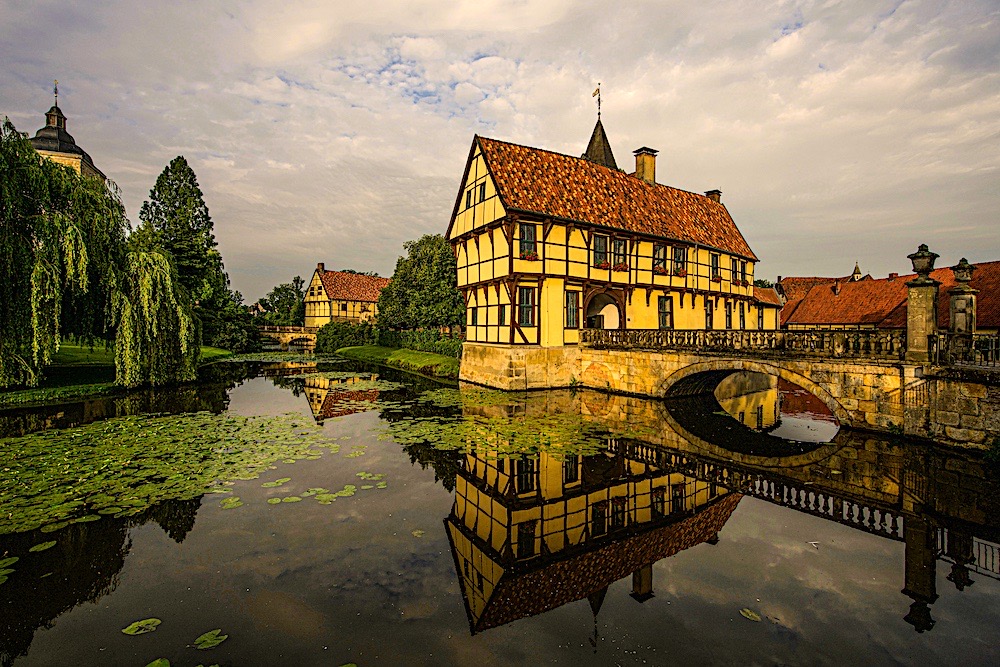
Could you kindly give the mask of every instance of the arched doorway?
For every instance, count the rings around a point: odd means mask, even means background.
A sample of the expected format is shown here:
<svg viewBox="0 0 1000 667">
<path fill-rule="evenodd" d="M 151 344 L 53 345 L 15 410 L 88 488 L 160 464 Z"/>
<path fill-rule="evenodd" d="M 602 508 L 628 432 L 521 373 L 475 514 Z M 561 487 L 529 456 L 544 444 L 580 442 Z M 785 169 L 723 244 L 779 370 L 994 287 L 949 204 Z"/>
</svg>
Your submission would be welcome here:
<svg viewBox="0 0 1000 667">
<path fill-rule="evenodd" d="M 607 293 L 598 293 L 589 300 L 586 311 L 586 327 L 594 329 L 621 329 L 622 313 L 619 303 L 615 297 Z"/>
</svg>

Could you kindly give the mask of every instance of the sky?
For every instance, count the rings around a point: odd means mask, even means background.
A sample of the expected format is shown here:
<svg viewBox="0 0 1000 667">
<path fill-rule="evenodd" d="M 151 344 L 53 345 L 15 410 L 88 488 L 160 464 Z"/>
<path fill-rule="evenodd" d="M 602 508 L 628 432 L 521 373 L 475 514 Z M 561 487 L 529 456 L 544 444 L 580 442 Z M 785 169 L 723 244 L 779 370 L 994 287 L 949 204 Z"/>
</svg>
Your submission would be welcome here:
<svg viewBox="0 0 1000 667">
<path fill-rule="evenodd" d="M 941 255 L 938 266 L 1000 259 L 1000 4 L 995 0 L 928 1 L 834 0 L 808 2 L 493 0 L 181 1 L 177 2 L 0 0 L 0 114 L 31 135 L 43 125 L 56 78 L 69 132 L 120 189 L 133 225 L 156 177 L 174 156 L 184 155 L 198 176 L 232 284 L 250 303 L 297 274 L 308 278 L 317 262 L 390 276 L 407 240 L 446 231 L 475 134 L 575 155 L 583 153 L 596 120 L 595 87 L 601 83 L 603 121 L 620 168 L 634 169 L 633 150 L 643 145 L 657 149 L 657 181 L 697 193 L 719 188 L 728 210 L 759 259 L 755 276 L 848 276 L 856 262 L 875 277 L 911 270 L 907 256 L 922 242 Z"/>
</svg>

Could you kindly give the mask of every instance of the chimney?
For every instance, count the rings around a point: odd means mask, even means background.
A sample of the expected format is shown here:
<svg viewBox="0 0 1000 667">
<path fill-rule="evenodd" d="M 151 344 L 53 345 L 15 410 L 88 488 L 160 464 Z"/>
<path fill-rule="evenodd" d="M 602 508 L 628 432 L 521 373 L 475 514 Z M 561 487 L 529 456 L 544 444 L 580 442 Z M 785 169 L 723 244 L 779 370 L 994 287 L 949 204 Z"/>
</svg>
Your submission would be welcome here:
<svg viewBox="0 0 1000 667">
<path fill-rule="evenodd" d="M 839 295 L 841 288 L 839 282 L 835 282 L 832 288 L 834 295 Z"/>
<path fill-rule="evenodd" d="M 705 196 L 717 203 L 721 202 L 721 194 L 722 194 L 721 190 L 714 189 L 705 192 Z"/>
<path fill-rule="evenodd" d="M 888 281 L 892 281 L 898 278 L 900 274 L 896 273 L 889 273 L 888 277 Z"/>
<path fill-rule="evenodd" d="M 321 262 L 317 264 L 317 270 L 320 274 L 321 273 L 325 272 L 325 267 L 324 263 Z"/>
<path fill-rule="evenodd" d="M 649 184 L 655 184 L 655 162 L 658 151 L 647 147 L 641 147 L 633 152 L 636 159 L 636 165 L 635 176 Z"/>
</svg>

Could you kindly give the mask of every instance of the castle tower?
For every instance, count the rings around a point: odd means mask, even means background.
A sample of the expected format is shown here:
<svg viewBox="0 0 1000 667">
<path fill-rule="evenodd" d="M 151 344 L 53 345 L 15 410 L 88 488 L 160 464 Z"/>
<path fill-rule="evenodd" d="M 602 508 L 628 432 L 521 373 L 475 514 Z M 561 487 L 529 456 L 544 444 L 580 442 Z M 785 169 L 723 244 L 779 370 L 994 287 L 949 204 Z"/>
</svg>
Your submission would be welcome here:
<svg viewBox="0 0 1000 667">
<path fill-rule="evenodd" d="M 98 177 L 102 180 L 106 179 L 105 175 L 95 166 L 89 154 L 76 144 L 75 140 L 66 129 L 66 117 L 58 106 L 58 94 L 57 81 L 54 90 L 55 100 L 53 105 L 45 115 L 46 123 L 30 141 L 38 153 L 55 162 L 69 167 L 82 175 Z"/>
</svg>

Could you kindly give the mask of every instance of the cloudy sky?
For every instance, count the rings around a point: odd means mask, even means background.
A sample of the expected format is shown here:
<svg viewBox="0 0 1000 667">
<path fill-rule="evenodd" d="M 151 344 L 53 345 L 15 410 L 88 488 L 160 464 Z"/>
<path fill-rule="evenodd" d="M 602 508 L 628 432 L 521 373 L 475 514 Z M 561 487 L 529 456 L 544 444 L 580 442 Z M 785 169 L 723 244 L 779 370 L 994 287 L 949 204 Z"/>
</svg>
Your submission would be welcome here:
<svg viewBox="0 0 1000 667">
<path fill-rule="evenodd" d="M 716 188 L 760 259 L 756 275 L 847 275 L 856 261 L 875 276 L 909 269 L 905 255 L 927 242 L 947 266 L 966 256 L 973 262 L 1000 258 L 1000 5 L 995 0 L 740 2 L 515 0 L 437 1 L 398 0 L 152 2 L 0 0 L 0 113 L 31 134 L 42 126 L 56 78 L 69 130 L 105 173 L 120 185 L 132 222 L 160 170 L 175 156 L 183 153 L 198 175 L 233 284 L 251 302 L 296 274 L 308 275 L 316 264 L 391 274 L 404 241 L 446 229 L 470 144 L 475 133 L 576 155 L 583 152 L 595 121 L 594 87 L 603 84 L 603 120 L 620 166 L 631 169 L 633 149 L 644 145 L 659 149 L 657 179 L 697 193 Z"/>
</svg>

